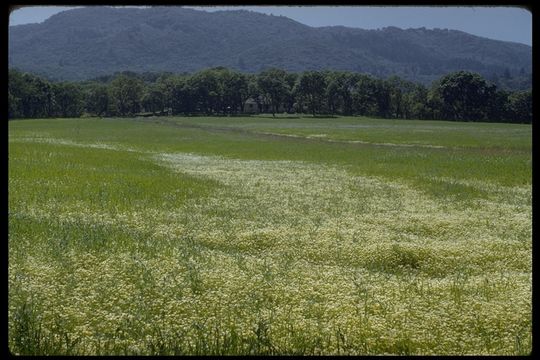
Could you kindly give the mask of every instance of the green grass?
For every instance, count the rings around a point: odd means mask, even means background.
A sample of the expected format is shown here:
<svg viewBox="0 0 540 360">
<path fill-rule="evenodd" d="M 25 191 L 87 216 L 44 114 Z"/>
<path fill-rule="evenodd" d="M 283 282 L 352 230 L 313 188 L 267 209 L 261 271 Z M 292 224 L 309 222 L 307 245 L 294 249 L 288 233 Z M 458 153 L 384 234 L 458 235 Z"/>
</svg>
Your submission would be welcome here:
<svg viewBox="0 0 540 360">
<path fill-rule="evenodd" d="M 528 354 L 531 350 L 532 207 L 531 202 L 531 125 L 389 120 L 362 118 L 195 118 L 10 120 L 9 124 L 9 348 L 15 354 L 363 354 Z"/>
</svg>

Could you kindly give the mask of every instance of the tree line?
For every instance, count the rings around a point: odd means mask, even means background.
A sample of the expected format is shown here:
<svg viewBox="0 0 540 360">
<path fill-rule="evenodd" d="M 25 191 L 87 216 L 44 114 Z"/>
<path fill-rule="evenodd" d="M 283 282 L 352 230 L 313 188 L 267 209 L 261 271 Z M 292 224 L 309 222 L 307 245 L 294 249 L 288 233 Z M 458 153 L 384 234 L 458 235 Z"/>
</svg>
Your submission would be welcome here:
<svg viewBox="0 0 540 360">
<path fill-rule="evenodd" d="M 9 118 L 31 118 L 99 116 L 170 115 L 231 115 L 247 113 L 246 103 L 261 113 L 309 113 L 313 115 L 329 115 L 366 116 L 386 118 L 532 123 L 532 91 L 506 91 L 487 81 L 478 74 L 464 71 L 454 72 L 440 78 L 429 87 L 393 76 L 386 79 L 376 78 L 366 74 L 342 71 L 309 71 L 293 73 L 273 68 L 254 74 L 247 74 L 221 67 L 202 70 L 194 74 L 152 73 L 140 74 L 125 72 L 81 82 L 52 82 L 30 73 L 24 73 L 14 69 L 9 70 L 8 94 Z"/>
</svg>

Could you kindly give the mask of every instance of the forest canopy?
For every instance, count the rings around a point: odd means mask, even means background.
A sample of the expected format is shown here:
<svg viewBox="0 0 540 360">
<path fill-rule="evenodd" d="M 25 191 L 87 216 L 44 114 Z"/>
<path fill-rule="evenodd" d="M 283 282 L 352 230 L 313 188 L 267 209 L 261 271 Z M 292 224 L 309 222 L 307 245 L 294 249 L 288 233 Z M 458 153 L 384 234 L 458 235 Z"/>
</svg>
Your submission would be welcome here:
<svg viewBox="0 0 540 360">
<path fill-rule="evenodd" d="M 10 69 L 8 90 L 9 118 L 39 118 L 93 116 L 176 115 L 234 115 L 247 113 L 246 103 L 251 103 L 257 113 L 306 113 L 315 115 L 328 115 L 365 116 L 386 118 L 527 123 L 532 123 L 532 91 L 510 91 L 500 89 L 477 73 L 462 71 L 450 73 L 433 82 L 429 87 L 394 76 L 384 79 L 361 73 L 342 71 L 306 71 L 296 73 L 274 68 L 255 74 L 246 74 L 223 67 L 216 67 L 189 74 L 124 72 L 81 82 L 52 82 L 33 74 Z"/>
</svg>

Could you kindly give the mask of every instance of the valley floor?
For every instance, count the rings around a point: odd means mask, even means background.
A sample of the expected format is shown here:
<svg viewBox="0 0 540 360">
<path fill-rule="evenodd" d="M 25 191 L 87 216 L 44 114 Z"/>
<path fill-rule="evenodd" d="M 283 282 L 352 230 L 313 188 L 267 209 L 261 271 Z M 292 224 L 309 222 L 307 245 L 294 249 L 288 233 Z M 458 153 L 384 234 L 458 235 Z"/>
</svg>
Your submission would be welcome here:
<svg viewBox="0 0 540 360">
<path fill-rule="evenodd" d="M 531 125 L 386 120 L 362 118 L 312 119 L 254 117 L 250 118 L 67 119 L 10 121 L 9 129 L 9 349 L 16 354 L 504 354 L 529 354 L 532 348 L 531 320 L 532 282 Z"/>
</svg>

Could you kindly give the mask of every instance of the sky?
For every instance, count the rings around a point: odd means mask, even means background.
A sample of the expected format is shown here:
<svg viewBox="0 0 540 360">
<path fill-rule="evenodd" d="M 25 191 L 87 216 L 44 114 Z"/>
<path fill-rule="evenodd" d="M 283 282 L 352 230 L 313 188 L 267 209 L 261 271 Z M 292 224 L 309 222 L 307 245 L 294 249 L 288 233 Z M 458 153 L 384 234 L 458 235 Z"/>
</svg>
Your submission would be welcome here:
<svg viewBox="0 0 540 360">
<path fill-rule="evenodd" d="M 475 35 L 500 40 L 517 42 L 532 46 L 532 13 L 525 9 L 516 7 L 437 7 L 393 6 L 384 7 L 364 6 L 234 6 L 196 7 L 190 6 L 189 8 L 209 11 L 242 9 L 277 15 L 283 15 L 304 24 L 315 27 L 339 25 L 365 29 L 375 29 L 390 26 L 395 26 L 403 29 L 424 27 L 430 29 L 436 28 L 460 30 Z M 68 10 L 75 7 L 47 6 L 30 6 L 13 11 L 10 16 L 10 25 L 15 25 L 41 22 L 58 12 Z"/>
</svg>

